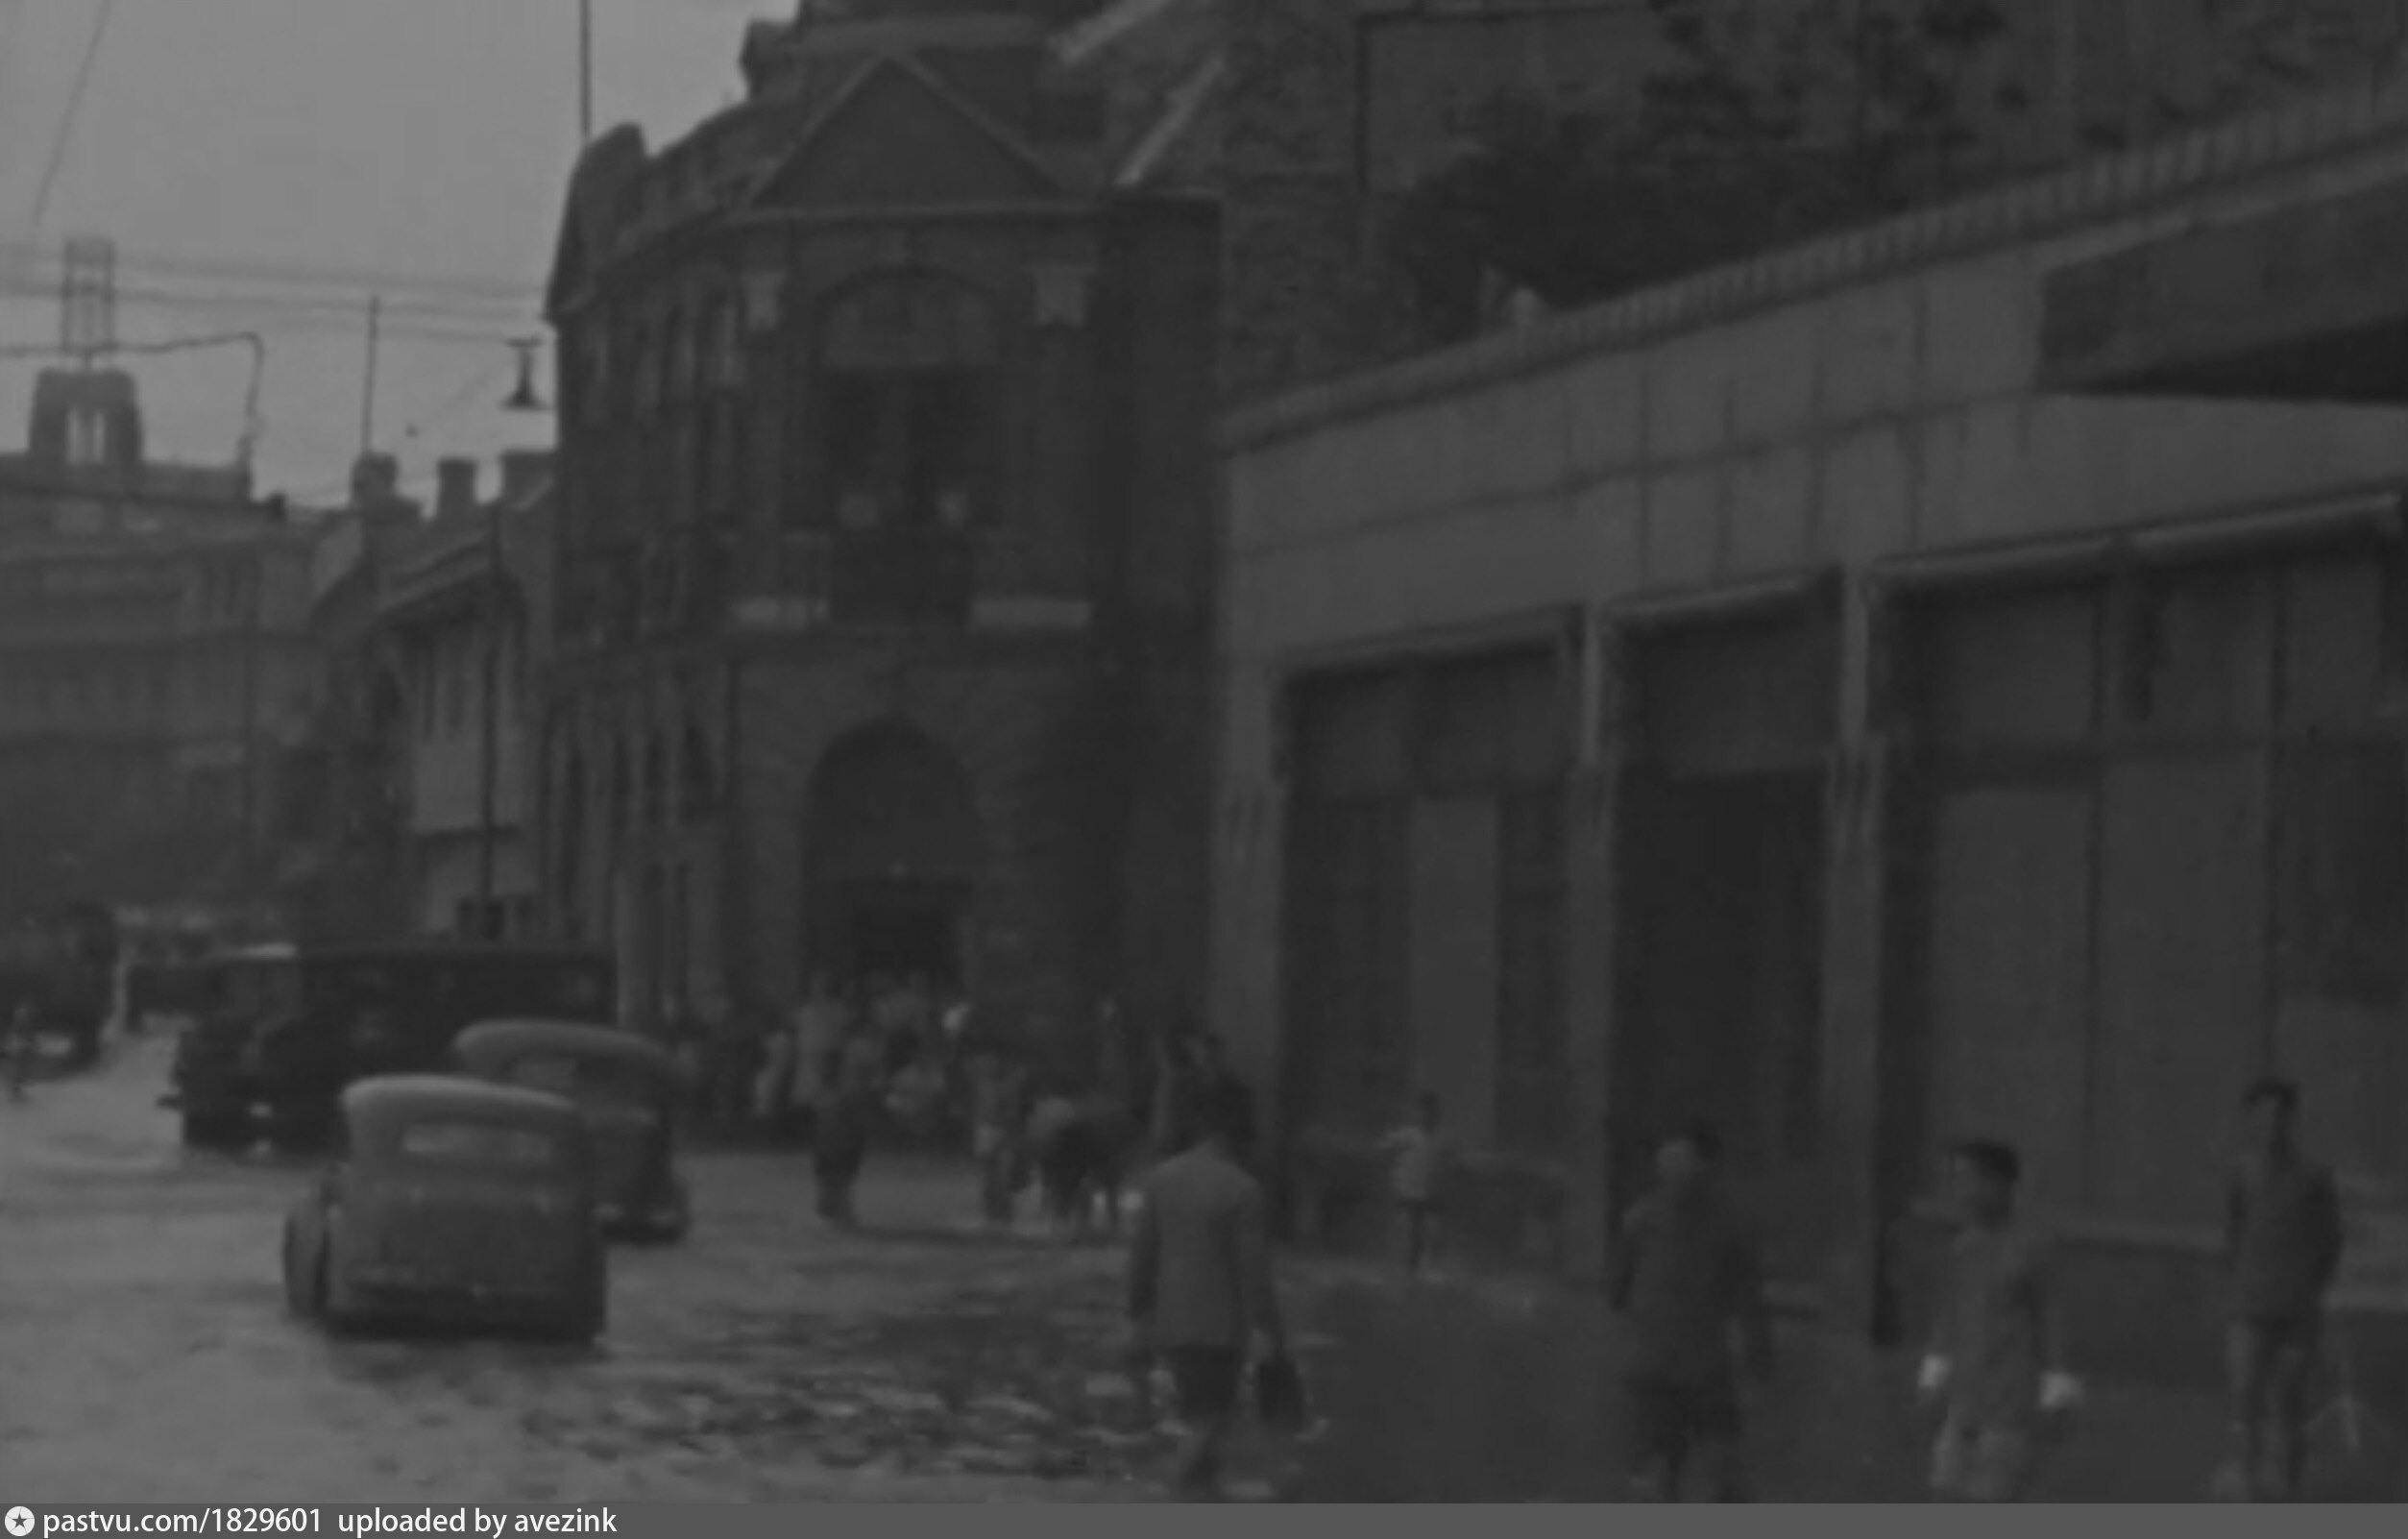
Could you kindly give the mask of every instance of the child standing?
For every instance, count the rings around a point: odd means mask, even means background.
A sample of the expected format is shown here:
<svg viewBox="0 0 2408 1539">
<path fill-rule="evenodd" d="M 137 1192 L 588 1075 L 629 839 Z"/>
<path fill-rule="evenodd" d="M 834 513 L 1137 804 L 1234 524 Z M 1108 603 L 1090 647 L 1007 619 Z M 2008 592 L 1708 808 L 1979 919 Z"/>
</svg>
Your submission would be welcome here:
<svg viewBox="0 0 2408 1539">
<path fill-rule="evenodd" d="M 1932 1470 L 1932 1485 L 1943 1500 L 2006 1502 L 2021 1500 L 2032 1471 L 2041 1416 L 2070 1411 L 2081 1400 L 2080 1384 L 2063 1370 L 2060 1325 L 2042 1246 L 2015 1212 L 2022 1164 L 2013 1147 L 1987 1139 L 1958 1144 L 1951 1166 L 1961 1220 L 1950 1252 L 1934 1337 L 1918 1380 L 1922 1394 L 1945 1407 Z"/>
<path fill-rule="evenodd" d="M 1419 1275 L 1429 1257 L 1438 1216 L 1438 1186 L 1447 1156 L 1441 1132 L 1441 1104 L 1435 1093 L 1424 1091 L 1418 1098 L 1415 1121 L 1388 1135 L 1380 1147 L 1390 1157 L 1392 1192 L 1404 1222 L 1404 1264 L 1408 1272 Z"/>
<path fill-rule="evenodd" d="M 1748 1495 L 1734 1336 L 1739 1337 L 1749 1376 L 1761 1381 L 1772 1373 L 1772 1334 L 1757 1249 L 1715 1181 L 1721 1146 L 1715 1130 L 1700 1122 L 1664 1141 L 1657 1154 L 1658 1186 L 1628 1215 L 1616 1261 L 1611 1302 L 1629 1324 L 1632 1348 L 1629 1376 L 1637 1485 L 1643 1500 L 1678 1501 L 1683 1474 L 1693 1461 L 1706 1467 L 1715 1502 L 1746 1502 Z"/>
<path fill-rule="evenodd" d="M 2236 1494 L 2254 1501 L 2273 1489 L 2288 1500 L 2297 1499 L 2304 1484 L 2309 1385 L 2320 1356 L 2324 1299 L 2340 1267 L 2345 1232 L 2337 1185 L 2329 1169 L 2303 1157 L 2298 1142 L 2299 1090 L 2289 1082 L 2270 1078 L 2251 1087 L 2242 1102 L 2249 1126 L 2248 1146 L 2228 1190 L 2225 1247 L 2229 1287 L 2226 1356 L 2232 1409 L 2232 1447 L 2224 1483 Z M 2268 1478 L 2269 1444 L 2274 1468 Z"/>
</svg>

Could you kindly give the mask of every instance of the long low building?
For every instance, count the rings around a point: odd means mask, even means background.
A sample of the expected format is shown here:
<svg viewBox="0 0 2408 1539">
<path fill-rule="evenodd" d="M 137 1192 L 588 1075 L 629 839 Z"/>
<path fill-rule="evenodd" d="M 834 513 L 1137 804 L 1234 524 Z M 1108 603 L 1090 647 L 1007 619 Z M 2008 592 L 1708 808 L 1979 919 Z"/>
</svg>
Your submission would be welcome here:
<svg viewBox="0 0 2408 1539">
<path fill-rule="evenodd" d="M 2408 1195 L 2407 574 L 2399 489 L 2408 478 L 2408 88 L 2338 97 L 1867 229 L 1244 411 L 1225 427 L 1228 506 L 1215 907 L 1216 1020 L 1274 1089 L 1298 1225 L 1345 1235 L 1378 1212 L 1373 1136 L 1432 1088 L 1470 1158 L 1467 1239 L 1546 1264 L 1593 1273 L 1655 1139 L 1680 1116 L 1717 1119 L 1800 1298 L 1887 1334 L 1913 1316 L 1954 1137 L 2011 1137 L 2066 1245 L 2081 1335 L 2157 1360 L 2212 1361 L 2213 1248 L 2244 1086 L 2272 1068 L 2303 1082 L 2310 1134 L 2371 1214 Z"/>
</svg>

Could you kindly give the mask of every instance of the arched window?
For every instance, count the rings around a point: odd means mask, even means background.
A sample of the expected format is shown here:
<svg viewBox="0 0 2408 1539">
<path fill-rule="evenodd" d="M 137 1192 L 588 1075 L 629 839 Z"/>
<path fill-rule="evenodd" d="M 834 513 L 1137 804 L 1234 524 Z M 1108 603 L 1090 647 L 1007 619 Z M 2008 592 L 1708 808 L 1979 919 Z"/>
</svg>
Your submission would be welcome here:
<svg viewBox="0 0 2408 1539">
<path fill-rule="evenodd" d="M 815 359 L 817 442 L 824 470 L 823 505 L 843 527 L 893 525 L 965 527 L 991 516 L 993 470 L 999 415 L 998 344 L 992 306 L 976 289 L 938 275 L 912 272 L 883 275 L 853 285 L 833 299 L 820 320 Z"/>
</svg>

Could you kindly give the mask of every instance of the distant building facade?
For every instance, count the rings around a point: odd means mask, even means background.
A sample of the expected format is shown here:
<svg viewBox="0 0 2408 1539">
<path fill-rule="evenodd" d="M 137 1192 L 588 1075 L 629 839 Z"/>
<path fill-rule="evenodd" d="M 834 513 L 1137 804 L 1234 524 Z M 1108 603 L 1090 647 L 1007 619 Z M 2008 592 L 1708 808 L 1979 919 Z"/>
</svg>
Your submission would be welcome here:
<svg viewBox="0 0 2408 1539">
<path fill-rule="evenodd" d="M 532 697 L 541 661 L 530 574 L 552 488 L 549 455 L 520 452 L 504 458 L 502 485 L 491 501 L 478 498 L 474 460 L 445 460 L 434 518 L 395 559 L 377 596 L 378 623 L 405 718 L 397 736 L 404 758 L 406 925 L 419 934 L 499 939 L 531 936 L 537 925 L 537 875 L 533 850 Z"/>
<path fill-rule="evenodd" d="M 325 940 L 371 940 L 407 934 L 411 924 L 409 809 L 411 721 L 400 662 L 380 616 L 379 598 L 389 574 L 425 537 L 426 509 L 399 491 L 399 465 L 389 454 L 362 455 L 346 506 L 316 521 L 308 627 L 315 663 L 301 744 L 290 760 L 280 813 L 280 892 L 298 938 Z"/>
<path fill-rule="evenodd" d="M 1198 1003 L 1207 807 L 1214 207 L 1179 174 L 1180 93 L 1160 92 L 1131 116 L 1067 38 L 1097 5 L 1012 6 L 887 3 L 752 29 L 742 53 L 748 98 L 658 153 L 626 128 L 598 139 L 576 173 L 551 295 L 561 353 L 562 491 L 556 555 L 558 650 L 545 713 L 546 895 L 564 933 L 613 941 L 638 1010 L 794 996 L 808 975 L 923 974 L 965 987 L 1007 1028 L 1051 1036 L 1116 989 L 1156 1017 Z"/>
<path fill-rule="evenodd" d="M 246 470 L 154 463 L 143 456 L 140 410 L 131 376 L 106 370 L 46 372 L 36 392 L 29 450 L 0 463 L 0 896 L 11 905 L 81 897 L 119 903 L 251 901 L 266 889 L 265 818 L 309 664 L 305 623 L 310 538 L 252 498 Z"/>
</svg>

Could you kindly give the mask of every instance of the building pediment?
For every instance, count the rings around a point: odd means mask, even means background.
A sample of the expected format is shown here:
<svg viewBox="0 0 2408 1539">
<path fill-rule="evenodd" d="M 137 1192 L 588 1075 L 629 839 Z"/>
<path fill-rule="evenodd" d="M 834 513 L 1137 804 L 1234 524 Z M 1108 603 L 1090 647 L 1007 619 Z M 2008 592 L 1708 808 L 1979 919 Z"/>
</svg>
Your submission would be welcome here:
<svg viewBox="0 0 2408 1539">
<path fill-rule="evenodd" d="M 888 54 L 870 61 L 808 126 L 797 143 L 767 174 L 752 201 L 756 208 L 795 210 L 928 207 L 951 204 L 1055 202 L 1072 195 L 1045 162 L 1012 134 L 917 63 Z"/>
</svg>

